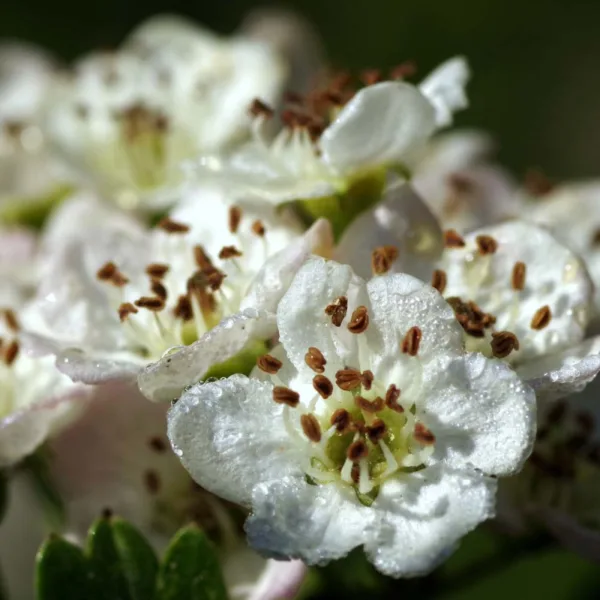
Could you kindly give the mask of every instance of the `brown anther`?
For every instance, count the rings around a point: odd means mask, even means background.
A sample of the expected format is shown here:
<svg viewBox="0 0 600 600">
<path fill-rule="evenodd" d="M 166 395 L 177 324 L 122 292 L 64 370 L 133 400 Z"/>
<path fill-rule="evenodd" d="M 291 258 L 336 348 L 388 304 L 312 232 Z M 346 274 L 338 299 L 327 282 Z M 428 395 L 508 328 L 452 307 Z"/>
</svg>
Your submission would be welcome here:
<svg viewBox="0 0 600 600">
<path fill-rule="evenodd" d="M 417 70 L 416 64 L 412 61 L 406 61 L 393 68 L 390 72 L 390 79 L 395 80 L 399 80 L 407 78 L 412 76 L 416 74 Z"/>
<path fill-rule="evenodd" d="M 268 354 L 266 354 L 257 358 L 257 366 L 264 372 L 270 374 L 276 374 L 282 367 L 282 362 L 276 358 Z"/>
<path fill-rule="evenodd" d="M 402 353 L 407 354 L 411 356 L 417 356 L 422 338 L 422 333 L 421 329 L 417 326 L 412 326 L 408 331 L 403 339 L 401 347 Z"/>
<path fill-rule="evenodd" d="M 399 253 L 397 248 L 392 245 L 386 245 L 375 248 L 372 252 L 371 259 L 371 267 L 374 275 L 381 275 L 387 273 L 390 269 L 393 263 L 397 258 Z"/>
<path fill-rule="evenodd" d="M 355 484 L 359 484 L 360 480 L 360 468 L 358 464 L 353 464 L 350 475 L 353 483 Z"/>
<path fill-rule="evenodd" d="M 373 444 L 377 444 L 380 440 L 384 438 L 387 433 L 387 427 L 383 420 L 377 418 L 371 425 L 366 428 L 367 435 L 369 439 Z"/>
<path fill-rule="evenodd" d="M 360 372 L 356 369 L 351 368 L 347 368 L 338 371 L 335 375 L 336 377 L 336 385 L 345 391 L 350 391 L 357 388 L 361 386 L 362 382 L 362 377 Z"/>
<path fill-rule="evenodd" d="M 329 398 L 333 392 L 333 384 L 326 376 L 322 375 L 316 375 L 313 379 L 313 385 L 314 389 L 318 392 L 321 397 L 325 399 Z"/>
<path fill-rule="evenodd" d="M 321 432 L 321 428 L 318 421 L 314 415 L 310 414 L 303 414 L 300 419 L 301 426 L 304 433 L 309 440 L 316 443 L 320 442 L 322 434 Z"/>
<path fill-rule="evenodd" d="M 139 312 L 137 308 L 133 304 L 129 302 L 124 302 L 119 306 L 118 310 L 118 314 L 121 322 L 124 322 L 131 314 L 135 314 Z"/>
<path fill-rule="evenodd" d="M 480 254 L 485 255 L 493 254 L 497 251 L 498 245 L 497 241 L 491 236 L 487 235 L 480 235 L 476 237 L 476 243 Z"/>
<path fill-rule="evenodd" d="M 182 234 L 186 233 L 190 231 L 190 227 L 183 223 L 178 222 L 168 217 L 165 217 L 158 222 L 157 227 L 163 230 L 168 233 L 177 234 Z"/>
<path fill-rule="evenodd" d="M 493 356 L 500 358 L 504 358 L 510 355 L 514 351 L 518 351 L 520 346 L 518 338 L 514 333 L 507 331 L 501 331 L 492 333 L 491 347 Z"/>
<path fill-rule="evenodd" d="M 370 401 L 363 397 L 358 394 L 355 398 L 355 403 L 358 408 L 363 411 L 367 413 L 376 413 L 382 410 L 385 406 L 384 400 L 380 397 L 376 397 L 374 400 Z"/>
<path fill-rule="evenodd" d="M 399 413 L 404 413 L 404 408 L 400 405 L 398 401 L 400 397 L 401 393 L 400 389 L 394 384 L 390 384 L 386 393 L 385 400 L 385 405 L 392 410 Z"/>
<path fill-rule="evenodd" d="M 349 430 L 352 420 L 349 412 L 345 409 L 339 407 L 332 415 L 330 421 L 331 425 L 335 426 L 337 431 L 340 433 L 345 433 Z"/>
<path fill-rule="evenodd" d="M 373 85 L 382 81 L 383 81 L 383 77 L 381 71 L 377 69 L 368 69 L 363 71 L 360 75 L 360 80 L 367 86 Z"/>
<path fill-rule="evenodd" d="M 144 472 L 144 481 L 146 488 L 150 494 L 156 494 L 160 491 L 161 483 L 158 473 L 154 470 L 150 469 Z"/>
<path fill-rule="evenodd" d="M 446 177 L 446 182 L 447 184 L 455 194 L 468 194 L 474 191 L 475 184 L 474 180 L 470 177 L 462 173 L 452 173 Z"/>
<path fill-rule="evenodd" d="M 235 247 L 236 246 L 230 245 L 232 246 L 224 246 L 220 251 L 218 255 L 219 259 L 225 260 L 242 256 L 242 252 Z"/>
<path fill-rule="evenodd" d="M 151 284 L 151 291 L 159 298 L 164 301 L 168 298 L 168 293 L 166 288 L 160 281 L 154 280 Z"/>
<path fill-rule="evenodd" d="M 530 323 L 530 327 L 535 330 L 541 330 L 545 328 L 550 323 L 552 315 L 550 307 L 546 305 L 537 310 Z"/>
<path fill-rule="evenodd" d="M 296 92 L 288 90 L 284 92 L 283 99 L 284 97 L 284 102 L 292 104 L 302 104 L 305 98 L 300 94 Z"/>
<path fill-rule="evenodd" d="M 435 437 L 433 433 L 421 423 L 416 423 L 413 434 L 413 438 L 418 442 L 423 445 L 432 445 L 435 441 Z"/>
<path fill-rule="evenodd" d="M 110 280 L 110 283 L 116 287 L 122 287 L 128 283 L 129 279 L 123 275 L 120 271 L 117 271 Z"/>
<path fill-rule="evenodd" d="M 363 388 L 367 391 L 371 389 L 374 378 L 374 373 L 370 370 L 365 370 L 361 375 L 361 379 Z"/>
<path fill-rule="evenodd" d="M 4 309 L 3 312 L 4 319 L 8 328 L 14 332 L 19 332 L 20 326 L 18 320 L 15 313 L 12 309 Z"/>
<path fill-rule="evenodd" d="M 198 267 L 202 270 L 212 268 L 214 268 L 213 264 L 210 258 L 206 253 L 203 247 L 199 245 L 193 247 L 194 259 Z"/>
<path fill-rule="evenodd" d="M 275 402 L 279 404 L 284 404 L 290 407 L 295 408 L 299 403 L 300 398 L 299 393 L 294 391 L 289 388 L 282 386 L 276 386 L 273 390 L 272 395 Z"/>
<path fill-rule="evenodd" d="M 512 272 L 511 281 L 511 285 L 513 290 L 519 291 L 523 290 L 525 286 L 526 276 L 526 267 L 525 263 L 519 261 L 515 263 Z"/>
<path fill-rule="evenodd" d="M 266 229 L 263 223 L 259 220 L 255 220 L 252 224 L 251 229 L 254 234 L 260 237 L 264 237 L 266 233 Z"/>
<path fill-rule="evenodd" d="M 241 220 L 242 216 L 242 212 L 240 208 L 236 206 L 232 206 L 229 208 L 228 221 L 229 231 L 233 234 L 237 233 Z"/>
<path fill-rule="evenodd" d="M 465 246 L 465 241 L 463 237 L 454 229 L 449 229 L 444 232 L 444 244 L 446 248 L 461 248 Z"/>
<path fill-rule="evenodd" d="M 147 275 L 154 279 L 162 279 L 166 274 L 169 270 L 169 265 L 158 263 L 152 263 L 147 266 L 145 270 Z"/>
<path fill-rule="evenodd" d="M 96 276 L 98 280 L 103 281 L 110 281 L 115 275 L 118 271 L 117 265 L 113 262 L 107 262 L 97 271 Z"/>
<path fill-rule="evenodd" d="M 158 312 L 162 310 L 165 306 L 164 300 L 158 297 L 153 297 L 145 296 L 141 297 L 134 302 L 135 306 L 149 310 L 154 312 Z"/>
<path fill-rule="evenodd" d="M 19 344 L 16 340 L 12 340 L 4 350 L 2 359 L 5 364 L 9 366 L 13 364 L 17 357 L 19 353 L 20 348 Z"/>
<path fill-rule="evenodd" d="M 250 115 L 256 117 L 261 116 L 267 118 L 271 118 L 274 114 L 274 110 L 268 105 L 264 102 L 257 98 L 255 98 L 250 105 L 249 110 Z"/>
<path fill-rule="evenodd" d="M 325 313 L 331 317 L 332 323 L 335 327 L 340 327 L 347 313 L 348 301 L 345 296 L 341 296 L 336 298 L 333 303 L 329 304 L 325 309 Z"/>
<path fill-rule="evenodd" d="M 446 272 L 440 269 L 436 269 L 433 273 L 431 282 L 431 286 L 437 290 L 441 294 L 443 294 L 447 285 L 447 277 Z"/>
<path fill-rule="evenodd" d="M 471 301 L 466 302 L 458 297 L 451 297 L 446 299 L 454 311 L 457 320 L 467 334 L 473 337 L 481 338 L 485 337 L 485 329 L 491 327 L 496 321 L 496 317 L 483 311 L 477 304 Z"/>
<path fill-rule="evenodd" d="M 159 436 L 152 436 L 148 441 L 148 446 L 154 451 L 158 453 L 163 453 L 167 451 L 168 446 L 164 439 Z"/>
<path fill-rule="evenodd" d="M 365 306 L 360 306 L 353 311 L 350 321 L 347 326 L 349 331 L 354 334 L 359 334 L 365 331 L 369 324 L 369 317 L 367 309 Z"/>
<path fill-rule="evenodd" d="M 534 197 L 541 197 L 547 195 L 554 190 L 556 186 L 555 183 L 544 174 L 542 170 L 538 168 L 529 168 L 525 174 L 524 188 Z"/>
<path fill-rule="evenodd" d="M 308 351 L 305 356 L 305 362 L 314 372 L 319 373 L 323 373 L 325 369 L 326 361 L 325 357 L 319 349 L 315 347 L 309 347 Z"/>
<path fill-rule="evenodd" d="M 190 299 L 188 295 L 180 295 L 178 299 L 177 303 L 173 310 L 174 317 L 182 319 L 185 322 L 189 321 L 193 319 L 193 307 Z"/>
<path fill-rule="evenodd" d="M 347 458 L 353 462 L 357 462 L 367 457 L 368 455 L 368 449 L 367 445 L 364 440 L 359 439 L 351 444 L 350 445 L 347 450 Z"/>
</svg>

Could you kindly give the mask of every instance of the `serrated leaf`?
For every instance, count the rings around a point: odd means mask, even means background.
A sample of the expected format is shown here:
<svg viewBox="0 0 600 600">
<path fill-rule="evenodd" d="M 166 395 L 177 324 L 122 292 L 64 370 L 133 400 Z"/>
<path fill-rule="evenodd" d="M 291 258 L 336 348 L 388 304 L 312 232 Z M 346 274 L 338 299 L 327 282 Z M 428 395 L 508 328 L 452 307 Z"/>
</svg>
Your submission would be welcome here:
<svg viewBox="0 0 600 600">
<path fill-rule="evenodd" d="M 204 533 L 196 525 L 190 525 L 177 532 L 166 551 L 159 570 L 157 589 L 157 600 L 227 600 L 228 596 L 217 555 L 213 546 Z"/>
<path fill-rule="evenodd" d="M 138 530 L 126 521 L 120 518 L 112 518 L 110 524 L 116 551 L 118 555 L 123 575 L 127 583 L 129 594 L 128 598 L 132 600 L 153 600 L 155 596 L 155 588 L 158 569 L 158 560 L 152 548 Z"/>
<path fill-rule="evenodd" d="M 42 546 L 38 553 L 36 561 L 36 576 L 35 587 L 37 600 L 91 600 L 95 597 L 91 593 L 88 564 L 82 550 L 77 546 L 57 536 L 51 536 Z"/>
</svg>

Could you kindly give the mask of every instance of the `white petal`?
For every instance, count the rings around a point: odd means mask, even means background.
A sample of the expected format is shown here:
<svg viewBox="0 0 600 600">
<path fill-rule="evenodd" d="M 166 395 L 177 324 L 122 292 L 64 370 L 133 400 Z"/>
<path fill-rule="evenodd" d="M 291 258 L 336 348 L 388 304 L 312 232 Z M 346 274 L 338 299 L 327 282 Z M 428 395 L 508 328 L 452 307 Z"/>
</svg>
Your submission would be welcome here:
<svg viewBox="0 0 600 600">
<path fill-rule="evenodd" d="M 71 381 L 94 385 L 116 381 L 136 381 L 141 367 L 139 362 L 134 362 L 89 355 L 78 349 L 68 349 L 59 353 L 56 358 L 56 365 L 59 371 L 71 378 Z"/>
<path fill-rule="evenodd" d="M 410 162 L 416 152 L 420 151 L 435 127 L 433 107 L 416 88 L 406 83 L 398 82 L 383 82 L 363 89 L 344 107 L 334 122 L 326 129 L 321 138 L 321 146 L 324 161 L 340 172 L 344 173 L 381 166 L 403 164 Z"/>
<path fill-rule="evenodd" d="M 288 561 L 283 561 L 267 560 L 265 568 L 258 579 L 255 583 L 251 592 L 248 596 L 247 600 L 278 600 L 295 598 L 299 588 L 308 572 L 306 565 L 301 561 L 296 560 Z"/>
<path fill-rule="evenodd" d="M 517 372 L 536 392 L 538 399 L 548 401 L 562 398 L 574 393 L 581 392 L 590 382 L 594 380 L 600 371 L 600 337 L 593 337 L 565 351 L 542 357 L 536 360 L 530 361 L 517 368 Z"/>
<path fill-rule="evenodd" d="M 452 124 L 453 118 L 453 113 L 468 106 L 468 102 L 465 92 L 465 87 L 470 75 L 468 64 L 463 57 L 456 57 L 445 62 L 434 70 L 419 86 L 420 90 L 429 100 L 435 108 L 436 114 L 436 127 L 442 127 Z"/>
<path fill-rule="evenodd" d="M 239 375 L 235 375 L 227 379 L 195 385 L 188 389 L 169 411 L 168 420 L 168 434 L 175 452 L 196 482 L 209 491 L 235 503 L 250 506 L 253 488 L 257 481 L 299 473 L 290 440 L 281 420 L 282 406 L 275 403 L 272 398 L 273 385 Z"/>
<path fill-rule="evenodd" d="M 450 361 L 442 360 L 425 378 L 423 418 L 436 436 L 436 457 L 455 467 L 472 466 L 490 475 L 505 475 L 517 472 L 530 453 L 535 439 L 536 417 L 536 401 L 534 391 L 523 383 L 510 367 L 497 359 L 488 359 L 477 353 L 470 353 Z"/>
<path fill-rule="evenodd" d="M 364 547 L 370 559 L 379 571 L 392 577 L 402 577 L 424 575 L 432 570 L 454 550 L 461 537 L 473 529 L 481 522 L 493 516 L 496 485 L 493 480 L 474 473 L 454 472 L 445 469 L 429 468 L 407 478 L 406 485 L 396 482 L 383 486 L 375 504 L 381 519 L 378 534 Z"/>
<path fill-rule="evenodd" d="M 141 392 L 148 398 L 154 401 L 171 401 L 179 396 L 185 388 L 199 381 L 211 367 L 223 362 L 237 354 L 252 340 L 268 340 L 276 333 L 275 318 L 271 313 L 250 309 L 246 310 L 226 318 L 191 345 L 169 352 L 160 360 L 145 367 L 139 374 L 138 383 Z"/>
<path fill-rule="evenodd" d="M 496 316 L 495 331 L 512 331 L 519 340 L 520 350 L 511 354 L 508 359 L 517 364 L 566 348 L 581 341 L 590 317 L 591 283 L 585 267 L 580 259 L 545 230 L 534 225 L 519 221 L 484 228 L 467 235 L 465 248 L 450 248 L 445 251 L 440 265 L 447 275 L 447 286 L 444 292 L 445 298 L 457 296 L 466 301 L 473 301 L 486 312 Z M 497 252 L 483 256 L 477 250 L 476 238 L 482 234 L 492 236 L 498 243 Z M 522 262 L 527 266 L 524 291 L 515 291 L 512 287 L 512 274 L 516 262 Z M 531 322 L 537 311 L 547 305 L 552 313 L 549 325 L 540 330 L 531 329 Z"/>
<path fill-rule="evenodd" d="M 371 253 L 375 248 L 386 245 L 392 245 L 399 249 L 399 256 L 392 266 L 393 271 L 406 273 L 426 279 L 431 276 L 431 263 L 439 258 L 442 250 L 442 237 L 439 224 L 428 208 L 410 185 L 397 182 L 388 187 L 381 202 L 355 219 L 345 231 L 336 249 L 335 258 L 350 265 L 359 276 L 366 278 L 371 276 Z"/>
</svg>

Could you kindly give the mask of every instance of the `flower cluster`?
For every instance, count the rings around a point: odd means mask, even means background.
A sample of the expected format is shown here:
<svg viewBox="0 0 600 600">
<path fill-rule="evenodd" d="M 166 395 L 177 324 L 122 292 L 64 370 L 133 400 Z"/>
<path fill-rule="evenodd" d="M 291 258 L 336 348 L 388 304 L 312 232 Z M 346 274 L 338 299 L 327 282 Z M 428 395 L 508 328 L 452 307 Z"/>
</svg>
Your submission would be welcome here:
<svg viewBox="0 0 600 600">
<path fill-rule="evenodd" d="M 136 29 L 115 52 L 93 52 L 67 69 L 34 47 L 0 46 L 0 463 L 13 494 L 5 527 L 9 527 L 28 491 L 21 478 L 44 460 L 44 475 L 63 506 L 62 530 L 78 539 L 105 508 L 131 520 L 158 549 L 183 525 L 195 520 L 214 541 L 230 597 L 260 600 L 294 596 L 308 565 L 323 565 L 360 547 L 379 572 L 394 577 L 425 575 L 447 558 L 464 535 L 493 516 L 520 532 L 540 525 L 577 550 L 600 557 L 600 519 L 594 499 L 600 472 L 600 454 L 591 402 L 600 368 L 600 337 L 596 337 L 600 255 L 597 183 L 552 187 L 538 172 L 520 186 L 488 159 L 488 139 L 478 132 L 441 132 L 465 106 L 469 70 L 463 57 L 452 58 L 416 84 L 413 64 L 356 74 L 329 70 L 308 47 L 315 37 L 306 23 L 268 16 L 227 39 L 173 16 L 153 18 Z M 3 545 L 14 541 L 3 536 L 0 559 L 16 560 Z M 23 571 L 12 567 L 17 590 Z"/>
</svg>

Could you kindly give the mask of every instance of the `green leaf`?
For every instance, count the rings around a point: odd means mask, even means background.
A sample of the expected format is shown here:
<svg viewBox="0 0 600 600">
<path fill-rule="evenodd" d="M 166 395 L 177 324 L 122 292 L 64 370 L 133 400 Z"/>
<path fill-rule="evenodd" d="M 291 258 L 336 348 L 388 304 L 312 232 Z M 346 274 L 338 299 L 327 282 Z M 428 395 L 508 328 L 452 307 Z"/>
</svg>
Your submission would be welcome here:
<svg viewBox="0 0 600 600">
<path fill-rule="evenodd" d="M 82 550 L 78 547 L 57 536 L 51 536 L 42 546 L 38 553 L 36 561 L 36 580 L 35 584 L 37 600 L 91 600 L 95 597 L 91 594 L 90 575 L 87 562 Z"/>
<path fill-rule="evenodd" d="M 218 558 L 212 545 L 204 533 L 195 525 L 190 525 L 177 532 L 166 551 L 159 571 L 157 589 L 158 593 L 157 600 L 227 600 L 227 593 L 219 563 Z"/>
<path fill-rule="evenodd" d="M 111 518 L 112 535 L 116 551 L 119 557 L 123 575 L 127 583 L 130 600 L 153 600 L 155 596 L 155 585 L 158 568 L 158 561 L 152 548 L 138 530 L 126 521 L 120 518 Z"/>
</svg>

